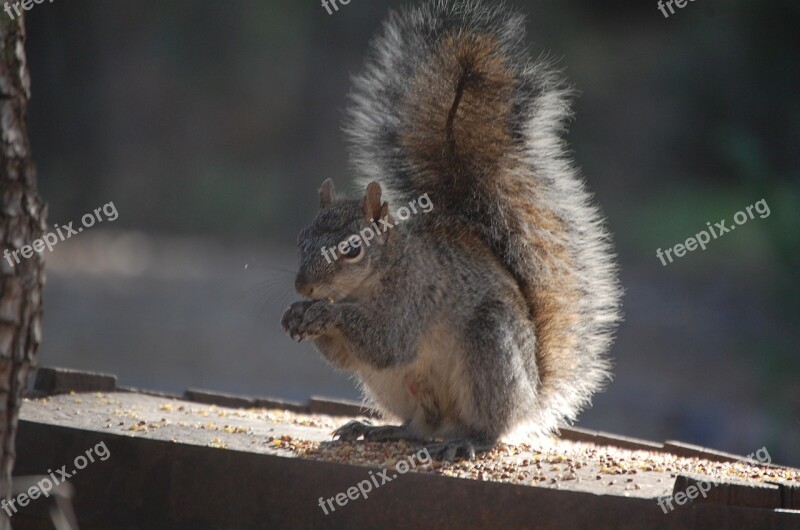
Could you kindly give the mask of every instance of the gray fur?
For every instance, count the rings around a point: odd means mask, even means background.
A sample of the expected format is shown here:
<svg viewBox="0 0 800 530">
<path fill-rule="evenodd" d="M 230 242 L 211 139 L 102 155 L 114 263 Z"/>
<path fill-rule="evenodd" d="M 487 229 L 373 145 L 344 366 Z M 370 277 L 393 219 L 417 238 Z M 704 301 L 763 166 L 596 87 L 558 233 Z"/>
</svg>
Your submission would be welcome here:
<svg viewBox="0 0 800 530">
<path fill-rule="evenodd" d="M 405 422 L 411 435 L 492 442 L 526 422 L 537 433 L 547 433 L 572 420 L 608 378 L 606 354 L 619 318 L 619 290 L 610 239 L 599 212 L 567 154 L 561 137 L 570 114 L 568 88 L 561 75 L 545 61 L 530 62 L 524 38 L 524 19 L 501 4 L 490 7 L 479 1 L 440 0 L 389 16 L 381 35 L 374 40 L 364 73 L 356 77 L 345 129 L 351 142 L 353 159 L 361 183 L 380 181 L 391 211 L 429 191 L 435 209 L 401 224 L 364 249 L 364 257 L 358 263 L 326 262 L 320 249 L 330 248 L 372 224 L 362 213 L 362 200 L 334 200 L 300 236 L 301 263 L 297 289 L 313 301 L 295 303 L 286 313 L 282 324 L 296 339 L 310 338 L 332 364 L 357 376 L 368 399 L 388 415 Z M 474 183 L 474 194 L 446 183 L 447 174 L 412 180 L 413 175 L 425 175 L 398 140 L 403 128 L 402 103 L 412 96 L 410 81 L 444 34 L 455 31 L 489 34 L 495 38 L 516 81 L 511 103 L 516 112 L 508 126 L 517 142 L 508 156 L 518 168 L 502 178 L 512 181 L 528 203 L 553 213 L 564 229 L 557 234 L 507 209 L 511 198 L 489 195 L 494 174 L 482 167 L 467 168 L 474 173 L 459 176 L 465 184 Z M 543 376 L 529 300 L 521 290 L 525 279 L 534 276 L 543 283 L 567 276 L 580 296 L 573 324 L 564 332 L 575 338 L 575 348 L 564 354 L 563 365 L 576 368 L 555 378 Z M 537 257 L 533 249 L 562 245 L 568 250 L 569 263 Z"/>
</svg>

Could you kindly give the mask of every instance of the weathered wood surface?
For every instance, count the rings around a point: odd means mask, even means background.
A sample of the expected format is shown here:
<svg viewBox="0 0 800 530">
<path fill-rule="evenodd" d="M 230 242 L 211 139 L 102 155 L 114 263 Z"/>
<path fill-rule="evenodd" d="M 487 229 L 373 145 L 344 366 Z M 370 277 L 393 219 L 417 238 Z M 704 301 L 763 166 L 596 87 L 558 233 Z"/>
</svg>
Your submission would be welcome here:
<svg viewBox="0 0 800 530">
<path fill-rule="evenodd" d="M 83 523 L 105 528 L 361 528 L 380 527 L 465 528 L 482 527 L 521 528 L 798 528 L 800 512 L 780 510 L 781 495 L 770 497 L 775 504 L 755 508 L 736 505 L 742 497 L 724 497 L 724 503 L 691 501 L 666 515 L 656 499 L 673 494 L 678 476 L 708 477 L 726 485 L 734 480 L 774 492 L 773 481 L 800 485 L 800 470 L 674 455 L 656 444 L 620 438 L 623 448 L 570 439 L 529 440 L 506 444 L 473 462 L 421 464 L 378 489 L 367 499 L 353 500 L 326 516 L 318 500 L 337 496 L 384 467 L 396 471 L 396 464 L 419 452 L 422 446 L 407 443 L 371 444 L 331 442 L 330 431 L 351 418 L 276 409 L 226 407 L 166 397 L 124 392 L 46 396 L 24 403 L 21 437 L 28 445 L 19 458 L 26 474 L 41 474 L 69 463 L 93 444 L 105 443 L 111 453 L 107 461 L 93 463 L 70 479 L 77 489 L 76 510 Z M 572 430 L 565 434 L 571 438 L 617 440 L 615 436 Z M 41 505 L 18 518 L 33 525 L 43 514 Z M 206 401 L 215 401 L 214 393 L 194 392 Z M 217 397 L 222 400 L 241 399 L 246 407 L 250 398 Z M 354 412 L 339 402 L 340 413 Z M 312 404 L 294 404 L 301 409 Z"/>
</svg>

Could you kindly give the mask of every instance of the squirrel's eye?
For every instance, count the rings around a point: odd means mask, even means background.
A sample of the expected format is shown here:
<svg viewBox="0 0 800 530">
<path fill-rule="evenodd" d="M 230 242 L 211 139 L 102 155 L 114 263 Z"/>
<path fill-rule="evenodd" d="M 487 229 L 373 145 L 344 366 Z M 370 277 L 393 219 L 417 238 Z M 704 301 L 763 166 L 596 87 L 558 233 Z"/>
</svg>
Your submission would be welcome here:
<svg viewBox="0 0 800 530">
<path fill-rule="evenodd" d="M 348 241 L 346 251 L 341 253 L 342 259 L 348 263 L 355 263 L 361 260 L 364 255 L 364 251 L 362 243 L 358 236 L 352 236 Z"/>
</svg>

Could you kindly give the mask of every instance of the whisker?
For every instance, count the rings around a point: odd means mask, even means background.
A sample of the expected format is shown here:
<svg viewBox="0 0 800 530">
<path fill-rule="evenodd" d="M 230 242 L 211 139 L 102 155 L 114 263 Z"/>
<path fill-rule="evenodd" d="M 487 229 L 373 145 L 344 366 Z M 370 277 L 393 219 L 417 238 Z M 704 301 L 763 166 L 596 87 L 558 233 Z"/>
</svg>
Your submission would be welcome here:
<svg viewBox="0 0 800 530">
<path fill-rule="evenodd" d="M 241 299 L 275 290 L 279 288 L 282 290 L 286 288 L 293 288 L 294 284 L 295 273 L 287 270 L 271 270 L 267 269 L 267 274 L 256 274 L 256 278 L 250 278 L 255 281 L 250 285 L 240 288 L 239 297 Z"/>
<path fill-rule="evenodd" d="M 264 270 L 266 270 L 288 274 L 294 276 L 296 276 L 297 272 L 296 270 L 287 269 L 278 267 L 257 266 L 257 268 Z"/>
<path fill-rule="evenodd" d="M 288 269 L 286 268 L 269 265 L 265 265 L 256 263 L 249 263 L 245 265 L 245 270 L 254 269 L 260 270 L 264 270 L 286 274 L 295 275 L 297 274 L 297 270 Z"/>
<path fill-rule="evenodd" d="M 258 303 L 258 317 L 264 317 L 269 310 L 277 306 L 282 310 L 287 306 L 291 296 L 294 294 L 294 290 L 293 286 L 286 286 L 286 287 L 278 291 L 271 296 L 265 296 L 260 299 Z"/>
</svg>

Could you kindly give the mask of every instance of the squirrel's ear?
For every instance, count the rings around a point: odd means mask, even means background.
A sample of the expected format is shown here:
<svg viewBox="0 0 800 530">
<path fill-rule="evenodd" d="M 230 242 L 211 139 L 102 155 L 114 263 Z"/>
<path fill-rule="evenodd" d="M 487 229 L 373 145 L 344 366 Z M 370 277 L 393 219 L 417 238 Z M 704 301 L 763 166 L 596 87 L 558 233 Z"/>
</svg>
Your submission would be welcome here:
<svg viewBox="0 0 800 530">
<path fill-rule="evenodd" d="M 376 182 L 372 182 L 368 185 L 366 195 L 363 202 L 363 212 L 366 220 L 371 222 L 376 221 L 381 218 L 382 208 L 381 198 L 382 194 L 382 190 L 380 184 Z M 388 203 L 384 203 L 387 207 L 388 207 Z"/>
<path fill-rule="evenodd" d="M 326 208 L 332 204 L 334 199 L 334 187 L 333 182 L 330 178 L 325 180 L 319 190 L 320 200 L 320 206 L 322 209 Z"/>
</svg>

